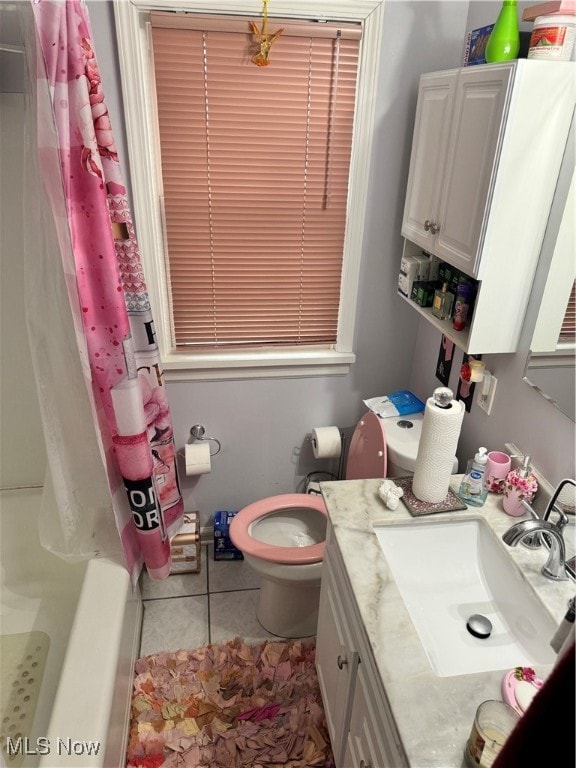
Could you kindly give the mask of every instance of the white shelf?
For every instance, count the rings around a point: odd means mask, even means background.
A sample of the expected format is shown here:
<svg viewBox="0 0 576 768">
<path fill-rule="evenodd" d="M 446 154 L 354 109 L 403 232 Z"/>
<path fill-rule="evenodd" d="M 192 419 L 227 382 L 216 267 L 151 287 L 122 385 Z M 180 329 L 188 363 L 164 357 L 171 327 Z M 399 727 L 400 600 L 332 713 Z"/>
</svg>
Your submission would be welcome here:
<svg viewBox="0 0 576 768">
<path fill-rule="evenodd" d="M 470 328 L 468 326 L 461 331 L 455 331 L 452 325 L 452 320 L 442 320 L 433 315 L 431 307 L 424 308 L 420 306 L 415 302 L 398 292 L 398 296 L 409 304 L 415 310 L 429 322 L 433 325 L 459 348 L 468 354 L 468 348 Z"/>
</svg>

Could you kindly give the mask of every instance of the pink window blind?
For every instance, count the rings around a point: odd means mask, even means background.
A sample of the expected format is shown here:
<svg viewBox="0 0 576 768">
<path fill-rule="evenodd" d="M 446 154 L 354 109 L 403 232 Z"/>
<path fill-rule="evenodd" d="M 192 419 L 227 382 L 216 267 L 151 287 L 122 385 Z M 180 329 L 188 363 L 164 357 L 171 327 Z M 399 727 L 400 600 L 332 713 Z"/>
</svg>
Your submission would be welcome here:
<svg viewBox="0 0 576 768">
<path fill-rule="evenodd" d="M 151 13 L 151 21 L 169 277 L 176 346 L 210 349 L 247 346 L 335 344 L 337 332 L 360 32 L 359 26 L 268 20 L 268 32 L 286 28 L 271 50 L 269 67 L 258 67 L 249 60 L 255 50 L 247 19 L 209 18 L 180 14 Z"/>
</svg>

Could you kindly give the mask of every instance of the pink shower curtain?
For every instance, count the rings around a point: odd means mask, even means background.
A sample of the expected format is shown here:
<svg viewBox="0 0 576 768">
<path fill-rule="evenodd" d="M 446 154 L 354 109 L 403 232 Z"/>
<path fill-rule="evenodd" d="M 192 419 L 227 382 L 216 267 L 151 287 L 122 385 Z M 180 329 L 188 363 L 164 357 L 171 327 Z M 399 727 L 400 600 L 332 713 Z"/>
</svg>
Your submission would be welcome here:
<svg viewBox="0 0 576 768">
<path fill-rule="evenodd" d="M 128 568 L 135 579 L 144 562 L 152 579 L 166 578 L 170 569 L 170 540 L 182 523 L 183 503 L 179 487 L 173 430 L 143 271 L 96 58 L 87 7 L 77 0 L 31 0 L 37 37 L 37 89 L 39 102 L 43 91 L 50 94 L 48 106 L 38 104 L 38 149 L 44 184 L 51 202 L 61 250 L 72 247 L 75 285 L 68 285 L 71 302 L 77 301 L 76 315 L 81 317 L 82 337 L 78 347 L 87 351 L 94 408 L 115 517 Z M 60 177 L 48 172 L 53 154 L 57 154 Z"/>
</svg>

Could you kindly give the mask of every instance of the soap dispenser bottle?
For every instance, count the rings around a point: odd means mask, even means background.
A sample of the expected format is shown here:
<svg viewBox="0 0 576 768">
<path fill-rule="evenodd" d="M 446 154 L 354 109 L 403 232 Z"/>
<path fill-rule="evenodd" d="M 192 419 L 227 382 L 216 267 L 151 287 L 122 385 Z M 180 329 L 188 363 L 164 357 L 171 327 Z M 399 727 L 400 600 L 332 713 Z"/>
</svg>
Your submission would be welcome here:
<svg viewBox="0 0 576 768">
<path fill-rule="evenodd" d="M 480 447 L 474 457 L 468 462 L 466 472 L 461 482 L 459 493 L 460 498 L 468 505 L 476 506 L 480 507 L 484 504 L 487 496 L 487 490 L 484 486 L 484 477 L 487 461 L 487 449 L 484 447 Z"/>
<path fill-rule="evenodd" d="M 531 464 L 531 456 L 525 456 L 523 461 L 521 467 L 511 470 L 508 474 L 505 482 L 504 489 L 503 507 L 505 512 L 512 516 L 523 516 L 527 511 L 523 504 L 523 501 L 530 503 L 538 489 L 538 483 L 536 477 L 532 471 Z"/>
</svg>

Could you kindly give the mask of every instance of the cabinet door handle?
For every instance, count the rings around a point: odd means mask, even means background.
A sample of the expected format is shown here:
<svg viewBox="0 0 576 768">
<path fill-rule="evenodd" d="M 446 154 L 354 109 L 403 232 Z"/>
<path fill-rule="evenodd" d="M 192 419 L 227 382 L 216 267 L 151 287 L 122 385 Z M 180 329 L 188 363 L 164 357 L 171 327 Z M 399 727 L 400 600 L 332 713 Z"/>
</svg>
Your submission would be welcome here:
<svg viewBox="0 0 576 768">
<path fill-rule="evenodd" d="M 362 758 L 359 765 L 359 768 L 371 768 L 371 767 L 370 763 L 366 763 Z"/>
<path fill-rule="evenodd" d="M 440 225 L 433 222 L 430 225 L 430 230 L 431 234 L 435 235 L 436 234 L 440 231 Z"/>
<path fill-rule="evenodd" d="M 433 224 L 430 220 L 426 220 L 424 223 L 424 228 L 426 231 L 430 231 L 430 230 L 433 225 Z"/>
<path fill-rule="evenodd" d="M 348 664 L 348 662 L 346 658 L 339 655 L 337 659 L 337 665 L 339 669 L 343 669 L 344 666 Z"/>
</svg>

